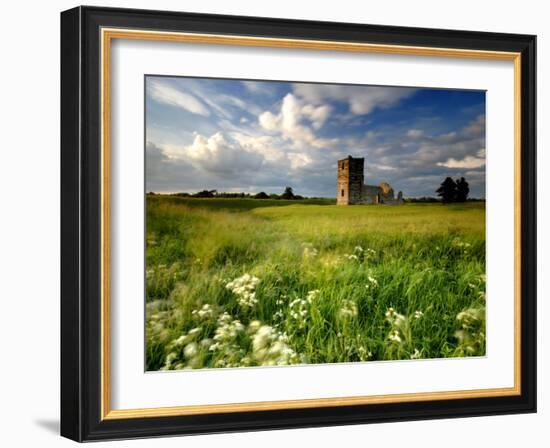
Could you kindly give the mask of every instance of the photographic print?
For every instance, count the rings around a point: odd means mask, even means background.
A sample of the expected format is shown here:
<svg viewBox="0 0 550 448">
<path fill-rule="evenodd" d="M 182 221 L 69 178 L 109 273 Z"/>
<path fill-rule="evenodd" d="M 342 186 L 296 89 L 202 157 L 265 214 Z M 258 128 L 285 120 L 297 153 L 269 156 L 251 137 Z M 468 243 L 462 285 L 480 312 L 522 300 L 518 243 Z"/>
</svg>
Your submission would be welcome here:
<svg viewBox="0 0 550 448">
<path fill-rule="evenodd" d="M 80 6 L 61 13 L 61 435 L 76 441 L 136 438 L 536 412 L 536 36 L 452 30 L 103 8 Z"/>
<path fill-rule="evenodd" d="M 408 360 L 485 355 L 485 91 L 156 76 L 145 76 L 146 240 L 146 367 L 147 371 Z"/>
</svg>

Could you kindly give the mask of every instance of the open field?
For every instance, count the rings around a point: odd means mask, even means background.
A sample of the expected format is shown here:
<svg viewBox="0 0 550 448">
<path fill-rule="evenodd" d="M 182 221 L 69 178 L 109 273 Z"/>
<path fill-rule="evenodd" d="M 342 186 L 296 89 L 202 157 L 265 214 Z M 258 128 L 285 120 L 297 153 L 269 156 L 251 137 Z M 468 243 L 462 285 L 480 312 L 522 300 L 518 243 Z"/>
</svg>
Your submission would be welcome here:
<svg viewBox="0 0 550 448">
<path fill-rule="evenodd" d="M 483 202 L 447 205 L 435 204 L 408 204 L 401 206 L 335 206 L 333 201 L 323 199 L 297 201 L 239 199 L 197 199 L 147 195 L 146 344 L 147 370 L 343 362 L 485 355 L 485 206 Z"/>
</svg>

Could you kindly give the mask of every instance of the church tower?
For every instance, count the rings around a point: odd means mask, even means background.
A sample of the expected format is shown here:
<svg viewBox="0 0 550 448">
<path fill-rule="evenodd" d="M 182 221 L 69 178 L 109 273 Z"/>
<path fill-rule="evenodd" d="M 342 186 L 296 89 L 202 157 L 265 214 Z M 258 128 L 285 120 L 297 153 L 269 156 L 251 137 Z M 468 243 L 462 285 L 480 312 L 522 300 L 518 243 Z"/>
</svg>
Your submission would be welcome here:
<svg viewBox="0 0 550 448">
<path fill-rule="evenodd" d="M 355 158 L 348 156 L 347 158 L 338 161 L 337 192 L 337 205 L 345 205 L 360 204 L 362 201 L 362 192 L 364 181 L 364 158 Z"/>
</svg>

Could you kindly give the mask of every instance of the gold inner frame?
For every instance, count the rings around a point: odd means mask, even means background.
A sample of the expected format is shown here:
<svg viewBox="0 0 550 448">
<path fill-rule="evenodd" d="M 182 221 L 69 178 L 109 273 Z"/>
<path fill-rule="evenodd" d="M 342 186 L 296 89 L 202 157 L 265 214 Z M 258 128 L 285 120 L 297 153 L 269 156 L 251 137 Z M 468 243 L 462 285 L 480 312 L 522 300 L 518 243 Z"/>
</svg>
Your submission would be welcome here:
<svg viewBox="0 0 550 448">
<path fill-rule="evenodd" d="M 521 395 L 521 323 L 520 319 L 521 305 L 521 85 L 521 53 L 460 49 L 311 40 L 168 32 L 164 32 L 124 29 L 102 28 L 101 33 L 101 233 L 101 295 L 101 420 L 153 417 L 193 415 L 201 414 L 324 407 L 425 401 Z M 141 40 L 264 47 L 374 53 L 514 61 L 514 256 L 514 387 L 467 390 L 394 394 L 254 402 L 127 409 L 110 409 L 110 386 L 110 217 L 110 97 L 110 51 L 112 39 Z"/>
</svg>

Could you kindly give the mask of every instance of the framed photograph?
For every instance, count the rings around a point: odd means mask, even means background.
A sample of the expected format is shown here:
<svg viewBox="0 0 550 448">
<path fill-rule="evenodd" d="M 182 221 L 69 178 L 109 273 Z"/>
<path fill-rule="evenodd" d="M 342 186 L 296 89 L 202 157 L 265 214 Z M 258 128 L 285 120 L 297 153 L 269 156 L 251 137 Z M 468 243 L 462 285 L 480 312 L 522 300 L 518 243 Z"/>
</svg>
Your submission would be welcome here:
<svg viewBox="0 0 550 448">
<path fill-rule="evenodd" d="M 61 434 L 76 441 L 536 412 L 536 349 L 535 36 L 88 7 L 79 7 L 61 13 L 61 233 L 62 237 L 61 346 Z"/>
</svg>

